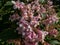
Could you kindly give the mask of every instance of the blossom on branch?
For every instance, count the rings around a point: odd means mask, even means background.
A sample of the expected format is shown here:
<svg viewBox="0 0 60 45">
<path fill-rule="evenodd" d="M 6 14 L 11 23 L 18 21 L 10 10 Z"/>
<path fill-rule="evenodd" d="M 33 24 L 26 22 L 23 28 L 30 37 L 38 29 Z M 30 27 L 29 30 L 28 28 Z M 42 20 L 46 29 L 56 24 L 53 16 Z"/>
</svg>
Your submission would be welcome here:
<svg viewBox="0 0 60 45">
<path fill-rule="evenodd" d="M 24 38 L 23 41 L 25 45 L 38 45 L 38 42 L 41 42 L 42 44 L 44 44 L 44 45 L 49 45 L 49 43 L 48 43 L 47 42 L 45 43 L 45 40 L 44 39 L 45 39 L 46 35 L 50 34 L 52 36 L 53 35 L 53 36 L 56 36 L 58 34 L 58 31 L 54 29 L 49 32 L 46 31 L 46 30 L 43 29 L 43 30 L 39 28 L 37 28 L 38 25 L 40 25 L 41 22 L 43 24 L 46 26 L 47 25 L 49 26 L 50 25 L 54 24 L 55 22 L 58 22 L 58 19 L 56 15 L 55 10 L 53 8 L 52 2 L 50 0 L 47 0 L 47 4 L 45 6 L 39 2 L 39 0 L 35 0 L 29 3 L 25 4 L 24 2 L 21 2 L 21 1 L 12 1 L 13 4 L 14 4 L 14 9 L 18 9 L 21 12 L 21 16 L 20 17 L 18 13 L 16 13 L 10 16 L 10 19 L 12 21 L 18 20 L 18 25 L 19 25 L 19 27 L 18 26 L 16 30 L 18 30 L 18 34 L 21 34 L 22 36 Z M 52 11 L 52 12 L 51 12 Z M 43 30 L 44 30 L 44 31 Z"/>
</svg>

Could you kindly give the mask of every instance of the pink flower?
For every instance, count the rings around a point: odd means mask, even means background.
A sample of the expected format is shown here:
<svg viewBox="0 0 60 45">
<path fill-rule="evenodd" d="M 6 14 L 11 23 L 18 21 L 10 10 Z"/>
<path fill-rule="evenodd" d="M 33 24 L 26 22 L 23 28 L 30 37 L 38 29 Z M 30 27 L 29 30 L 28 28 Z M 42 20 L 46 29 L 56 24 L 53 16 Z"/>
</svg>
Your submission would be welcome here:
<svg viewBox="0 0 60 45">
<path fill-rule="evenodd" d="M 41 10 L 42 13 L 46 13 L 46 10 L 43 6 L 42 4 L 40 11 Z"/>
<path fill-rule="evenodd" d="M 12 2 L 14 5 L 14 9 L 19 8 L 17 9 L 23 8 L 24 3 L 22 1 L 21 3 L 18 1 L 14 2 L 16 1 L 12 1 Z"/>
<path fill-rule="evenodd" d="M 44 25 L 48 24 L 52 24 L 59 21 L 58 20 L 58 19 L 56 15 L 53 15 L 49 16 L 45 21 L 44 19 L 43 24 L 46 24 Z"/>
<path fill-rule="evenodd" d="M 29 24 L 24 18 L 20 18 L 22 19 L 20 21 L 23 26 L 27 27 Z"/>
<path fill-rule="evenodd" d="M 36 45 L 36 41 L 38 37 L 37 36 L 30 26 L 28 26 L 24 32 L 21 33 L 25 35 L 22 36 L 26 39 L 24 41 L 25 45 L 27 44 L 30 45 Z"/>
<path fill-rule="evenodd" d="M 13 14 L 12 16 L 11 14 L 9 20 L 13 21 L 21 19 L 19 18 L 21 17 L 17 14 Z"/>
<path fill-rule="evenodd" d="M 52 29 L 49 33 L 50 35 L 56 37 L 58 33 L 59 32 L 55 29 Z"/>
<path fill-rule="evenodd" d="M 53 22 L 58 22 L 58 17 L 56 15 L 52 15 L 51 18 Z"/>
<path fill-rule="evenodd" d="M 53 3 L 52 1 L 48 0 L 47 4 L 48 3 L 50 5 L 54 4 Z"/>
<path fill-rule="evenodd" d="M 48 36 L 48 32 L 44 31 L 38 30 L 38 37 L 40 42 L 44 43 L 44 40 L 46 36 L 47 34 Z"/>
</svg>

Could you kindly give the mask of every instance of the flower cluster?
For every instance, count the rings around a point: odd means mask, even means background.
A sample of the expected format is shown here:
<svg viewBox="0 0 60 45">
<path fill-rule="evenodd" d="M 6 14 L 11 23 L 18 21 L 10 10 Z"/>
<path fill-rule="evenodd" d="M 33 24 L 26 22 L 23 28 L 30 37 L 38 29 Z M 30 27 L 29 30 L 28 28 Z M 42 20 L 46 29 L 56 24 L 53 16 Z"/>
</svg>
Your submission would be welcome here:
<svg viewBox="0 0 60 45">
<path fill-rule="evenodd" d="M 50 30 L 49 34 L 52 36 L 56 37 L 58 33 L 59 32 L 55 29 L 51 29 L 53 30 Z"/>
<path fill-rule="evenodd" d="M 39 0 L 35 0 L 30 3 L 26 4 L 24 2 L 16 1 L 12 1 L 13 5 L 14 4 L 13 8 L 16 9 L 18 9 L 21 13 L 21 15 L 20 15 L 17 13 L 16 13 L 11 16 L 10 15 L 10 20 L 13 21 L 17 20 L 20 22 L 17 22 L 19 26 L 16 30 L 18 30 L 18 34 L 21 34 L 24 39 L 23 40 L 25 44 L 26 45 L 38 45 L 38 42 L 40 42 L 45 44 L 43 45 L 50 45 L 48 43 L 46 44 L 44 43 L 45 41 L 44 40 L 47 34 L 48 35 L 49 34 L 55 36 L 58 34 L 58 31 L 54 29 L 49 32 L 45 31 L 44 31 L 41 29 L 36 27 L 41 24 L 40 23 L 40 22 L 45 25 L 50 25 L 56 22 L 58 22 L 58 18 L 57 17 L 54 9 L 53 8 L 52 2 L 49 0 L 46 1 L 48 2 L 44 5 L 39 2 Z M 54 33 L 51 33 L 52 32 Z"/>
</svg>

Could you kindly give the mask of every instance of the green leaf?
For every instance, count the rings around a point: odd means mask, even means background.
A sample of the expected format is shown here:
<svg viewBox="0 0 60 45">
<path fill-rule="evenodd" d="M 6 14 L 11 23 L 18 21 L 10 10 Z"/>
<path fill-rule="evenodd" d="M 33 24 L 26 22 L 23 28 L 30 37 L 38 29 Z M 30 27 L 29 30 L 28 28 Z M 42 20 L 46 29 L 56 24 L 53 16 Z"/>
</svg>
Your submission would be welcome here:
<svg viewBox="0 0 60 45">
<path fill-rule="evenodd" d="M 7 1 L 9 2 L 6 2 L 5 6 L 8 6 L 13 5 L 11 1 Z"/>
<path fill-rule="evenodd" d="M 46 18 L 46 14 L 44 13 L 41 14 L 43 20 L 44 19 Z"/>
<path fill-rule="evenodd" d="M 0 2 L 0 8 L 2 5 L 1 0 Z"/>
<path fill-rule="evenodd" d="M 44 3 L 46 1 L 44 0 L 38 0 L 41 2 L 39 3 Z"/>
<path fill-rule="evenodd" d="M 2 20 L 2 17 L 0 17 L 0 20 Z"/>
<path fill-rule="evenodd" d="M 53 45 L 60 45 L 60 42 L 59 42 L 56 40 L 49 42 Z"/>
<path fill-rule="evenodd" d="M 0 20 L 2 20 L 2 16 L 0 14 Z"/>
<path fill-rule="evenodd" d="M 2 44 L 2 45 L 6 42 L 1 42 Z"/>
<path fill-rule="evenodd" d="M 40 28 L 44 30 L 45 25 L 44 24 L 40 24 Z"/>
</svg>

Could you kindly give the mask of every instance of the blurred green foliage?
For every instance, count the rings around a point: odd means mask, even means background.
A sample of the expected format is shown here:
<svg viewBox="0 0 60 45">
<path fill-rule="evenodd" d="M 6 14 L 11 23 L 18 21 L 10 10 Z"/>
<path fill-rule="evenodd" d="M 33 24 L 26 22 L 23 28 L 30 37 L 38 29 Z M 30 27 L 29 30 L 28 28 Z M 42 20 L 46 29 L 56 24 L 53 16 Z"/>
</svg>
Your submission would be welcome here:
<svg viewBox="0 0 60 45">
<path fill-rule="evenodd" d="M 8 44 L 6 41 L 9 39 L 14 39 L 19 38 L 19 36 L 17 32 L 16 31 L 16 26 L 17 28 L 16 22 L 12 22 L 9 20 L 9 16 L 13 13 L 14 13 L 13 4 L 12 6 L 11 0 L 0 0 L 0 45 L 14 45 L 12 44 Z"/>
</svg>

